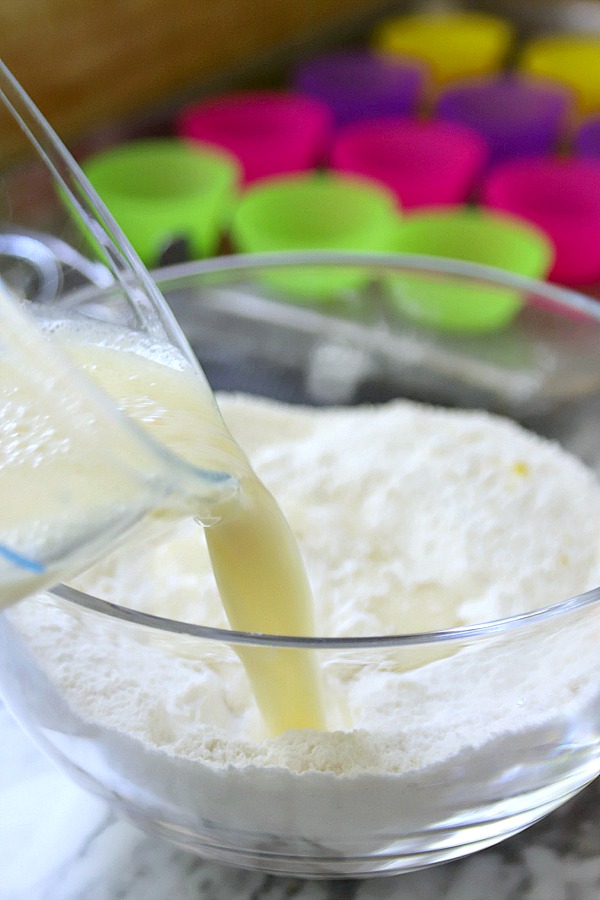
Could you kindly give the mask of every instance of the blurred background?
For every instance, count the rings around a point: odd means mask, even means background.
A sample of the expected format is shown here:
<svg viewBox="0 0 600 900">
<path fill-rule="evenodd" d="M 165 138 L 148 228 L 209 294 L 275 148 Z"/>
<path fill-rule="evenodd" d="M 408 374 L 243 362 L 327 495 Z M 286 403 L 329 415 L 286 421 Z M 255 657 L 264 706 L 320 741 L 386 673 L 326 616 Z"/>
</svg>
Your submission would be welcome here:
<svg viewBox="0 0 600 900">
<path fill-rule="evenodd" d="M 17 3 L 5 0 L 0 3 L 1 56 L 65 141 L 72 143 L 100 129 L 141 126 L 167 119 L 181 103 L 235 87 L 282 83 L 291 64 L 327 48 L 358 46 L 366 42 L 373 26 L 387 15 L 423 10 L 468 9 L 504 14 L 516 23 L 522 38 L 541 30 L 600 30 L 600 2 L 571 2 L 566 0 L 501 0 L 458 3 L 373 0 L 255 0 L 105 0 L 21 0 Z M 11 148 L 11 140 L 2 134 L 3 153 Z"/>
<path fill-rule="evenodd" d="M 597 0 L 480 0 L 476 2 L 386 2 L 379 0 L 184 0 L 21 0 L 0 2 L 1 56 L 77 159 L 149 267 L 236 250 L 311 249 L 390 250 L 467 258 L 600 294 L 600 4 Z M 349 242 L 337 233 L 338 223 L 321 221 L 322 202 L 305 197 L 297 214 L 300 225 L 286 217 L 286 240 L 278 218 L 276 239 L 259 231 L 279 198 L 257 196 L 254 181 L 290 173 L 366 177 L 394 198 L 398 229 L 377 246 Z M 197 197 L 197 209 L 212 216 L 215 236 L 189 235 L 175 196 L 193 191 L 184 185 L 190 163 L 163 157 L 130 162 L 134 177 L 95 162 L 103 152 L 143 140 L 193 143 L 226 151 L 240 167 L 218 198 Z M 440 238 L 431 243 L 432 230 L 411 218 L 425 207 L 458 207 L 511 216 L 543 233 L 553 247 L 547 254 L 528 250 L 526 267 L 513 254 L 475 257 L 446 239 L 457 231 L 456 220 L 441 224 Z M 63 234 L 54 221 L 60 206 L 11 121 L 0 120 L 0 173 L 9 196 L 10 220 L 30 229 Z M 249 98 L 258 91 L 288 99 L 293 94 L 306 95 L 326 109 L 304 158 L 282 163 L 282 154 L 309 137 L 306 125 L 267 149 L 276 118 L 261 123 L 253 106 L 242 124 L 214 120 L 226 97 Z M 150 235 L 150 217 L 144 210 L 142 227 L 127 216 L 134 202 L 160 198 L 159 218 L 172 202 L 172 225 L 162 224 L 164 233 Z M 256 172 L 221 130 L 235 128 L 264 143 L 253 150 Z M 390 81 L 401 82 L 404 107 L 390 107 Z M 367 120 L 393 120 L 393 129 L 373 129 Z M 314 224 L 309 202 L 320 206 Z M 536 167 L 518 170 L 524 159 Z M 202 174 L 214 186 L 218 176 Z M 263 166 L 269 151 L 275 161 Z M 160 175 L 171 172 L 169 185 Z"/>
<path fill-rule="evenodd" d="M 151 0 L 52 0 L 4 0 L 0 4 L 1 56 L 64 140 L 70 144 L 107 129 L 155 127 L 168 118 L 184 102 L 232 88 L 282 83 L 289 64 L 322 48 L 355 44 L 364 39 L 371 26 L 382 16 L 399 5 L 371 0 L 263 0 Z M 3 153 L 12 151 L 12 142 L 2 135 Z"/>
</svg>

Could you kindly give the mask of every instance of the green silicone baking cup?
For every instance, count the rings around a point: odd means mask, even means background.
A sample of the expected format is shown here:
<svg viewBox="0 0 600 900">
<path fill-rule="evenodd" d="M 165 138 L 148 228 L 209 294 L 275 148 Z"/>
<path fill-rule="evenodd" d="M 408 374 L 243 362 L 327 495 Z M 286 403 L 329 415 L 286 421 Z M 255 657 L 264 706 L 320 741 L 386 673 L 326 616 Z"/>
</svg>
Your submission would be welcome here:
<svg viewBox="0 0 600 900">
<path fill-rule="evenodd" d="M 82 167 L 92 184 L 106 204 L 146 265 L 155 265 L 166 247 L 174 241 L 185 240 L 188 256 L 201 259 L 214 253 L 224 230 L 228 227 L 235 203 L 240 177 L 239 163 L 225 152 L 176 139 L 162 138 L 131 142 L 111 148 L 85 160 Z"/>
<path fill-rule="evenodd" d="M 545 278 L 554 260 L 554 247 L 549 237 L 539 229 L 515 217 L 464 207 L 424 211 L 407 215 L 400 225 L 395 250 L 404 253 L 455 259 L 487 266 L 534 278 Z M 463 283 L 459 278 L 454 285 L 445 280 L 438 288 L 432 280 L 422 281 L 416 276 L 403 276 L 390 282 L 392 300 L 405 315 L 428 326 L 455 332 L 486 332 L 506 326 L 520 310 L 524 299 L 517 291 Z"/>
<path fill-rule="evenodd" d="M 232 222 L 232 242 L 237 250 L 247 253 L 273 252 L 297 250 L 340 250 L 364 252 L 390 252 L 396 240 L 399 220 L 397 201 L 391 192 L 375 183 L 358 178 L 325 174 L 310 174 L 266 179 L 250 188 L 241 199 Z M 342 268 L 331 270 L 304 267 L 296 272 L 269 273 L 268 281 L 291 294 L 291 299 L 306 298 L 317 301 L 331 299 L 345 290 L 358 286 L 365 276 L 358 271 Z"/>
</svg>

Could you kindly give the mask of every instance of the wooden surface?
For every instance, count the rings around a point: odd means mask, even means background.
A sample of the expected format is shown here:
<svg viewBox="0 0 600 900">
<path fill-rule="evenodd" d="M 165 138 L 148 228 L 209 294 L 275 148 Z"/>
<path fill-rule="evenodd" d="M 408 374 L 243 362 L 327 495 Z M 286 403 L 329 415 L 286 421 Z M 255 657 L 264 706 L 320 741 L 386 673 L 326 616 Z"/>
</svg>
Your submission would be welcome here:
<svg viewBox="0 0 600 900">
<path fill-rule="evenodd" d="M 194 88 L 255 64 L 273 53 L 344 29 L 385 5 L 374 0 L 0 0 L 0 55 L 65 141 L 96 127 L 159 107 L 175 95 L 192 94 Z M 3 129 L 0 150 L 11 152 L 11 143 Z"/>
</svg>

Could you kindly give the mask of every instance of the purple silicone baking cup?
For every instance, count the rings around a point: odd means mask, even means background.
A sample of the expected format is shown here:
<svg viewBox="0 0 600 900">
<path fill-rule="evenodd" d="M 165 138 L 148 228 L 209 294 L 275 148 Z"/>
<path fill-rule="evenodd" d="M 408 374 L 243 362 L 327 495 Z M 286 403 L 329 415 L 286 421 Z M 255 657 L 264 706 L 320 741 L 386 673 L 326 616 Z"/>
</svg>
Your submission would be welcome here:
<svg viewBox="0 0 600 900">
<path fill-rule="evenodd" d="M 489 165 L 512 159 L 550 155 L 557 147 L 562 137 L 573 101 L 569 92 L 559 87 L 510 75 L 464 82 L 445 90 L 438 99 L 435 113 L 442 119 L 471 127 L 479 132 L 485 139 L 490 149 Z"/>
<path fill-rule="evenodd" d="M 583 122 L 579 128 L 574 138 L 573 145 L 573 151 L 575 155 L 590 158 L 600 158 L 600 116 L 596 116 Z"/>
<path fill-rule="evenodd" d="M 426 79 L 426 70 L 419 63 L 389 61 L 367 51 L 339 51 L 334 53 L 312 59 L 300 65 L 292 75 L 293 87 L 298 91 L 328 104 L 332 112 L 335 125 L 341 127 L 358 121 L 389 116 L 410 116 L 418 109 L 424 90 Z"/>
</svg>

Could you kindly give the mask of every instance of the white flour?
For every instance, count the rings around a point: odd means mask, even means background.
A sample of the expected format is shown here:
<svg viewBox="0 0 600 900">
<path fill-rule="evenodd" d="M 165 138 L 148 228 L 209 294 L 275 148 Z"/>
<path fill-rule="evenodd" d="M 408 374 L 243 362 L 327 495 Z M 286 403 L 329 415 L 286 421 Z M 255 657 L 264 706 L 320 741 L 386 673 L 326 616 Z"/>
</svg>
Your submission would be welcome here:
<svg viewBox="0 0 600 900">
<path fill-rule="evenodd" d="M 366 831 L 376 848 L 400 828 L 416 830 L 457 808 L 489 794 L 520 766 L 519 791 L 537 787 L 535 746 L 563 737 L 577 743 L 572 714 L 577 709 L 584 742 L 587 709 L 598 691 L 600 624 L 594 611 L 519 629 L 469 646 L 441 644 L 402 649 L 353 649 L 320 653 L 334 730 L 328 733 L 294 731 L 266 740 L 245 674 L 235 652 L 221 642 L 170 636 L 129 626 L 45 598 L 22 603 L 9 614 L 38 662 L 68 704 L 55 719 L 51 700 L 39 714 L 57 734 L 52 739 L 131 803 L 158 808 L 182 804 L 192 818 L 208 821 L 217 841 L 234 830 L 255 833 L 258 844 L 266 834 L 297 835 L 342 854 L 363 850 Z M 299 541 L 313 585 L 318 633 L 323 636 L 391 635 L 486 621 L 549 605 L 600 584 L 600 488 L 593 473 L 556 446 L 488 414 L 447 411 L 398 401 L 381 407 L 314 411 L 241 397 L 221 398 L 223 415 L 260 476 L 277 497 Z M 127 607 L 203 625 L 227 628 L 197 525 L 185 522 L 172 534 L 172 543 L 117 555 L 79 581 L 92 593 Z"/>
</svg>

